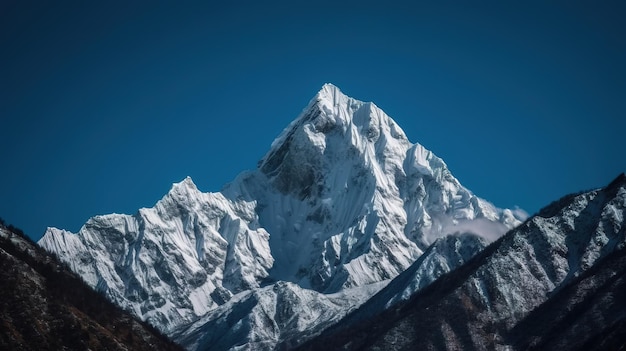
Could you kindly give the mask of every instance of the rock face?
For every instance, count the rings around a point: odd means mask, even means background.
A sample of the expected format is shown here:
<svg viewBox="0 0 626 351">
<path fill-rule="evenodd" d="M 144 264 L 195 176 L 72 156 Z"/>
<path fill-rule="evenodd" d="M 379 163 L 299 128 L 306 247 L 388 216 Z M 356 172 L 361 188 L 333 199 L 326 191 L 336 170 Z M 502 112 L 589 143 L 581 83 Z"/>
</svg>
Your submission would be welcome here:
<svg viewBox="0 0 626 351">
<path fill-rule="evenodd" d="M 466 263 L 487 246 L 486 242 L 482 237 L 469 233 L 456 233 L 438 239 L 419 257 L 417 261 L 390 282 L 378 293 L 365 302 L 357 311 L 341 321 L 341 325 L 346 326 L 357 324 L 372 318 L 398 304 L 409 299 L 416 293 L 427 286 L 440 277 L 452 271 Z"/>
<path fill-rule="evenodd" d="M 163 332 L 189 340 L 187 336 L 198 334 L 184 328 L 212 324 L 207 318 L 227 309 L 250 313 L 257 307 L 271 305 L 274 299 L 301 288 L 303 296 L 315 296 L 321 309 L 334 294 L 350 291 L 357 296 L 346 300 L 363 302 L 363 292 L 373 293 L 378 290 L 368 286 L 393 279 L 417 260 L 428 247 L 438 239 L 452 233 L 472 231 L 493 240 L 526 218 L 515 211 L 499 209 L 472 194 L 454 178 L 443 161 L 421 145 L 411 143 L 398 125 L 375 105 L 347 97 L 331 84 L 326 84 L 292 123 L 278 136 L 256 170 L 244 172 L 218 193 L 201 193 L 189 178 L 173 186 L 170 192 L 152 208 L 141 209 L 134 215 L 113 214 L 93 217 L 75 234 L 53 228 L 49 229 L 39 243 L 48 250 L 55 253 L 90 284 L 117 304 L 158 327 Z M 290 323 L 252 323 L 258 328 L 277 327 L 281 332 L 264 330 L 260 335 L 268 336 L 268 348 L 293 331 Z M 306 328 L 317 331 L 331 321 L 330 316 L 322 315 Z M 288 303 L 296 310 L 307 301 L 296 299 Z M 241 345 L 239 340 L 231 340 L 224 349 Z M 264 290 L 272 296 L 269 300 L 259 299 Z M 236 320 L 254 321 L 252 314 Z M 345 312 L 357 306 L 341 307 Z M 189 348 L 203 347 L 191 342 Z M 439 274 L 446 269 L 430 272 Z"/>
<path fill-rule="evenodd" d="M 333 294 L 324 294 L 308 289 L 304 289 L 293 283 L 281 281 L 265 287 L 248 291 L 234 296 L 231 300 L 217 308 L 190 325 L 183 326 L 171 335 L 188 349 L 213 350 L 238 349 L 258 350 L 273 349 L 289 349 L 317 335 L 323 330 L 337 322 L 360 305 L 383 286 L 385 282 L 362 287 L 349 289 Z"/>
<path fill-rule="evenodd" d="M 183 350 L 180 347 L 167 340 L 153 328 L 137 320 L 127 312 L 123 311 L 87 286 L 83 281 L 55 258 L 18 233 L 0 225 L 0 298 L 0 350 L 142 350 Z"/>
<path fill-rule="evenodd" d="M 475 258 L 416 293 L 407 301 L 396 305 L 369 319 L 349 323 L 349 317 L 330 330 L 302 348 L 313 350 L 319 347 L 348 350 L 459 349 L 490 349 L 525 350 L 530 348 L 579 350 L 623 348 L 626 344 L 626 203 L 626 177 L 622 174 L 606 188 L 565 197 L 547 207 L 480 253 Z"/>
<path fill-rule="evenodd" d="M 189 178 L 171 187 L 171 191 L 152 208 L 142 209 L 135 215 L 111 215 L 92 217 L 77 235 L 51 228 L 39 242 L 43 247 L 58 255 L 91 286 L 102 292 L 114 302 L 166 332 L 175 327 L 193 320 L 225 302 L 235 293 L 258 287 L 261 281 L 266 278 L 273 262 L 268 245 L 269 234 L 258 226 L 253 203 L 242 201 L 232 202 L 220 194 L 201 193 Z"/>
</svg>

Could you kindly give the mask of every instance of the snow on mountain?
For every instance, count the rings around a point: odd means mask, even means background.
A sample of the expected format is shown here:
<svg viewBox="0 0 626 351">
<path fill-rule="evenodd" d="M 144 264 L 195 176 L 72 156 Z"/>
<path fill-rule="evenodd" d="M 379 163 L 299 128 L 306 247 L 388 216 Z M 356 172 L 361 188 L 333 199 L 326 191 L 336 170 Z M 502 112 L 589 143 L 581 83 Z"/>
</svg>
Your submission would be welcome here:
<svg viewBox="0 0 626 351">
<path fill-rule="evenodd" d="M 195 319 L 228 300 L 233 294 L 260 286 L 259 282 L 266 277 L 273 263 L 268 244 L 269 234 L 257 225 L 254 203 L 232 202 L 219 193 L 201 193 L 189 178 L 175 185 L 154 207 L 141 209 L 134 216 L 115 214 L 93 217 L 75 234 L 53 228 L 49 228 L 39 244 L 68 262 L 71 268 L 83 277 L 87 283 L 106 294 L 111 300 L 167 332 L 172 328 Z"/>
<path fill-rule="evenodd" d="M 83 280 L 54 257 L 37 245 L 19 229 L 0 221 L 0 326 L 0 350 L 168 350 L 177 351 L 183 349 L 166 338 L 155 330 L 119 308 L 86 285 Z"/>
<path fill-rule="evenodd" d="M 622 174 L 605 188 L 567 196 L 555 202 L 493 244 L 482 251 L 472 260 L 416 293 L 408 300 L 369 318 L 365 323 L 348 325 L 349 319 L 339 323 L 343 328 L 328 331 L 325 335 L 302 348 L 314 350 L 320 347 L 345 350 L 452 349 L 490 349 L 525 350 L 530 348 L 547 349 L 622 349 L 625 342 L 626 306 L 624 302 L 626 282 L 626 177 Z"/>
<path fill-rule="evenodd" d="M 386 284 L 382 282 L 363 287 L 349 289 L 333 294 L 324 294 L 311 290 L 302 288 L 292 283 L 281 281 L 259 289 L 247 291 L 234 296 L 225 304 L 218 307 L 190 325 L 184 325 L 172 334 L 173 338 L 186 348 L 192 350 L 263 350 L 290 349 L 317 335 L 326 328 L 336 323 L 348 313 L 356 308 Z"/>
<path fill-rule="evenodd" d="M 466 263 L 487 246 L 486 240 L 478 235 L 467 233 L 456 233 L 438 239 L 408 268 L 390 282 L 379 292 L 366 301 L 358 310 L 341 321 L 342 326 L 348 326 L 371 318 L 401 302 L 409 299 L 416 293 L 443 275 L 448 273 Z"/>
<path fill-rule="evenodd" d="M 331 84 L 326 84 L 300 116 L 281 133 L 260 163 L 257 171 L 245 173 L 223 190 L 225 196 L 258 201 L 259 222 L 270 234 L 270 244 L 275 262 L 271 275 L 277 279 L 295 282 L 304 287 L 326 292 L 335 292 L 347 287 L 360 286 L 394 277 L 409 266 L 437 238 L 458 230 L 457 225 L 469 227 L 470 223 L 482 226 L 480 231 L 501 234 L 520 223 L 511 210 L 501 210 L 474 195 L 454 178 L 443 161 L 421 145 L 410 143 L 401 128 L 376 105 L 349 98 Z"/>
<path fill-rule="evenodd" d="M 90 284 L 115 302 L 168 333 L 211 314 L 221 305 L 237 309 L 233 296 L 260 294 L 263 286 L 276 281 L 290 282 L 290 289 L 310 289 L 312 296 L 321 299 L 330 298 L 319 294 L 332 294 L 392 279 L 409 267 L 437 239 L 458 231 L 470 231 L 492 240 L 525 219 L 517 211 L 499 209 L 474 195 L 454 178 L 443 161 L 421 145 L 411 143 L 398 125 L 373 103 L 359 101 L 346 96 L 335 86 L 326 84 L 298 117 L 278 136 L 256 170 L 243 173 L 219 193 L 202 193 L 189 178 L 175 185 L 154 207 L 141 209 L 134 215 L 113 214 L 93 217 L 75 234 L 53 228 L 49 228 L 39 244 L 65 261 Z M 324 317 L 314 322 L 321 325 L 329 321 Z M 303 303 L 294 299 L 294 306 Z"/>
</svg>

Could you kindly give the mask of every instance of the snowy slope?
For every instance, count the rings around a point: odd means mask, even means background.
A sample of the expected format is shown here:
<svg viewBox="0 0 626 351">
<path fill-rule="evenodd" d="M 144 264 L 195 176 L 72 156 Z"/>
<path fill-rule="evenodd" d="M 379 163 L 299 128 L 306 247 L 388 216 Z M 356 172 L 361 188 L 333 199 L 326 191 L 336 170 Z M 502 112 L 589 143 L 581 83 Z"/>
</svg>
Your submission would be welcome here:
<svg viewBox="0 0 626 351">
<path fill-rule="evenodd" d="M 486 247 L 486 241 L 479 236 L 469 233 L 456 233 L 438 239 L 408 268 L 390 282 L 379 292 L 366 301 L 358 310 L 341 321 L 341 326 L 349 326 L 372 318 L 401 302 L 409 299 L 420 290 L 430 284 L 441 276 L 454 270 L 467 262 Z"/>
<path fill-rule="evenodd" d="M 626 306 L 624 302 L 626 282 L 626 178 L 623 173 L 606 188 L 567 196 L 547 207 L 501 239 L 481 252 L 472 260 L 413 295 L 411 299 L 371 318 L 365 323 L 327 333 L 304 348 L 313 350 L 319 347 L 350 350 L 451 349 L 491 349 L 524 350 L 535 347 L 541 349 L 613 349 L 626 343 Z"/>
<path fill-rule="evenodd" d="M 443 161 L 421 145 L 411 143 L 398 125 L 374 104 L 349 98 L 331 84 L 326 84 L 298 117 L 276 139 L 256 170 L 243 173 L 218 193 L 201 193 L 189 178 L 177 183 L 154 207 L 141 209 L 134 215 L 113 214 L 93 217 L 75 234 L 53 228 L 49 228 L 39 244 L 63 259 L 92 286 L 106 294 L 110 299 L 168 333 L 208 315 L 238 294 L 245 293 L 275 281 L 291 282 L 290 286 L 330 294 L 391 279 L 409 267 L 438 238 L 459 231 L 481 234 L 490 241 L 519 224 L 525 218 L 516 211 L 499 209 L 471 193 L 454 178 Z"/>
<path fill-rule="evenodd" d="M 80 278 L 58 260 L 38 246 L 19 229 L 0 223 L 0 326 L 0 350 L 173 350 L 178 351 L 183 349 L 159 334 L 152 328 L 120 309 L 87 286 Z"/>
<path fill-rule="evenodd" d="M 335 292 L 347 287 L 359 286 L 391 278 L 407 268 L 437 238 L 464 228 L 477 227 L 492 240 L 520 222 L 510 210 L 501 210 L 474 195 L 454 178 L 443 161 L 420 145 L 410 143 L 401 128 L 377 106 L 347 97 L 331 84 L 326 84 L 300 116 L 282 132 L 260 163 L 259 170 L 243 174 L 224 190 L 225 196 L 258 201 L 259 222 L 270 234 L 270 244 L 275 262 L 271 275 L 276 279 L 295 282 L 301 286 L 324 292 Z"/>
<path fill-rule="evenodd" d="M 256 223 L 254 204 L 242 201 L 232 202 L 219 193 L 201 193 L 190 179 L 190 177 L 172 187 L 171 191 L 152 208 L 141 209 L 134 216 L 114 214 L 93 217 L 75 234 L 53 228 L 49 229 L 38 244 L 55 253 L 70 264 L 71 268 L 82 276 L 88 284 L 105 293 L 111 300 L 167 332 L 172 328 L 195 319 L 229 299 L 233 294 L 259 286 L 259 281 L 266 277 L 273 263 L 268 244 L 269 234 Z"/>
<path fill-rule="evenodd" d="M 259 289 L 247 291 L 234 296 L 229 302 L 217 308 L 190 325 L 184 325 L 172 334 L 173 338 L 186 348 L 192 350 L 269 350 L 291 348 L 317 335 L 326 328 L 336 323 L 348 313 L 355 309 L 387 283 L 383 282 L 363 287 L 349 289 L 333 294 L 323 294 L 312 290 L 304 289 L 292 283 L 278 282 Z"/>
</svg>

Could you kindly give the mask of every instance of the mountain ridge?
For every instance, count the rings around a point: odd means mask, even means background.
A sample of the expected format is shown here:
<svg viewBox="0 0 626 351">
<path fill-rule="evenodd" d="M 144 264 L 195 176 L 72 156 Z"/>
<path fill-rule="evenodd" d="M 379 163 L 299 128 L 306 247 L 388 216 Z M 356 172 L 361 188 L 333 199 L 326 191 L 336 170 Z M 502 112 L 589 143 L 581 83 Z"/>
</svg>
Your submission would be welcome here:
<svg viewBox="0 0 626 351">
<path fill-rule="evenodd" d="M 57 259 L 38 246 L 16 228 L 0 224 L 0 277 L 2 281 L 0 292 L 0 348 L 7 350 L 30 350 L 57 349 L 74 350 L 97 349 L 120 350 L 152 350 L 156 348 L 163 350 L 183 350 L 178 346 L 167 339 L 153 327 L 139 321 L 110 302 L 87 286 L 79 277 Z"/>
<path fill-rule="evenodd" d="M 133 215 L 113 214 L 93 217 L 75 234 L 51 227 L 39 242 L 41 246 L 57 254 L 91 285 L 117 304 L 159 327 L 164 333 L 181 335 L 180 328 L 198 321 L 236 296 L 272 285 L 281 287 L 281 281 L 315 293 L 316 303 L 324 300 L 326 295 L 362 288 L 373 293 L 369 286 L 394 278 L 418 259 L 437 239 L 456 232 L 473 232 L 490 242 L 525 219 L 519 212 L 498 208 L 470 192 L 451 173 L 443 161 L 421 145 L 411 143 L 398 125 L 376 105 L 348 97 L 332 84 L 326 84 L 301 113 L 275 140 L 256 170 L 243 172 L 217 193 L 201 193 L 189 177 L 173 185 L 169 192 L 151 208 L 143 208 Z M 270 339 L 265 347 L 271 348 L 278 339 L 267 331 Z M 251 320 L 255 328 L 268 328 L 257 320 Z M 271 298 L 262 306 L 271 306 Z M 252 341 L 258 335 L 248 334 Z"/>
<path fill-rule="evenodd" d="M 551 204 L 497 241 L 490 245 L 459 268 L 440 277 L 437 281 L 415 294 L 409 299 L 367 320 L 329 330 L 300 349 L 307 350 L 323 345 L 332 349 L 403 349 L 409 345 L 413 348 L 468 348 L 522 349 L 537 348 L 577 349 L 623 348 L 626 343 L 624 331 L 626 306 L 622 303 L 626 257 L 626 177 L 622 174 L 605 188 L 569 195 Z"/>
</svg>

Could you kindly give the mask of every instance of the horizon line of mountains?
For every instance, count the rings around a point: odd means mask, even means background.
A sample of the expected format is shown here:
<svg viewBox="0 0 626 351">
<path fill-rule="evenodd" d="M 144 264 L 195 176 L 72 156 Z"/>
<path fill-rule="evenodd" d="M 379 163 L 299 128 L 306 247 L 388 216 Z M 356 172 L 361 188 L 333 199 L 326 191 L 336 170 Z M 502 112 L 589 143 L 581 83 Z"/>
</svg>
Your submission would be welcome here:
<svg viewBox="0 0 626 351">
<path fill-rule="evenodd" d="M 625 234 L 626 178 L 622 173 L 605 188 L 564 196 L 528 218 L 523 211 L 497 208 L 461 185 L 448 169 L 444 161 L 419 144 L 410 142 L 402 129 L 375 104 L 352 99 L 331 84 L 325 84 L 299 116 L 278 136 L 256 170 L 244 172 L 217 193 L 201 193 L 189 177 L 177 184 L 152 208 L 142 208 L 133 215 L 112 214 L 90 218 L 77 234 L 50 227 L 38 244 L 63 262 L 85 284 L 128 313 L 149 324 L 187 350 L 237 350 L 330 349 L 355 350 L 458 349 L 608 349 L 624 347 L 626 340 Z M 1 346 L 27 345 L 28 326 L 4 330 Z M 23 268 L 14 271 L 15 291 L 27 291 L 19 277 L 30 274 Z M 29 261 L 2 247 L 8 262 Z M 3 322 L 13 326 L 17 321 L 10 311 L 2 310 Z M 44 255 L 21 242 L 27 254 Z M 49 315 L 41 320 L 54 325 Z M 42 297 L 48 291 L 39 284 Z M 81 338 L 92 340 L 88 331 Z"/>
</svg>

